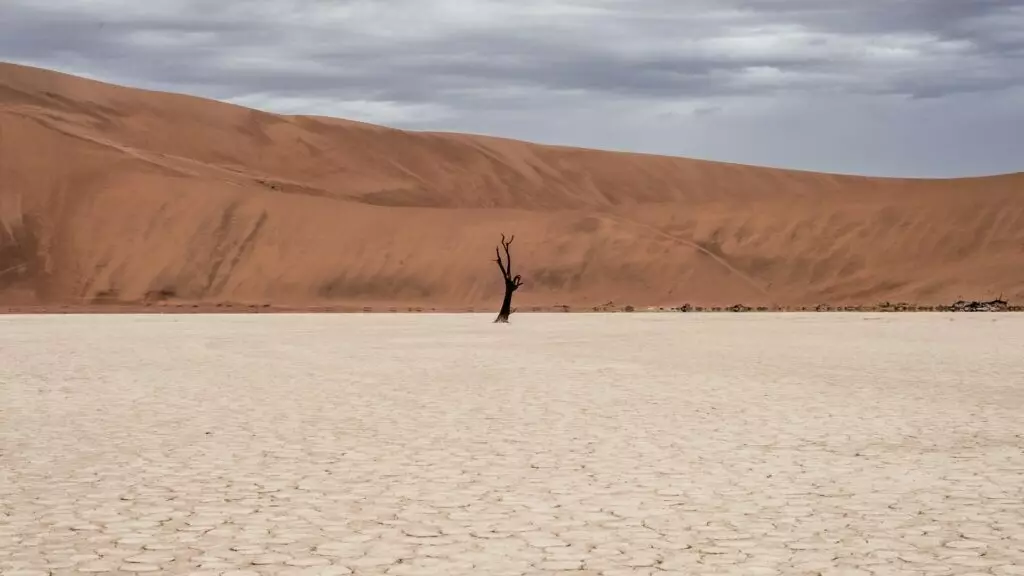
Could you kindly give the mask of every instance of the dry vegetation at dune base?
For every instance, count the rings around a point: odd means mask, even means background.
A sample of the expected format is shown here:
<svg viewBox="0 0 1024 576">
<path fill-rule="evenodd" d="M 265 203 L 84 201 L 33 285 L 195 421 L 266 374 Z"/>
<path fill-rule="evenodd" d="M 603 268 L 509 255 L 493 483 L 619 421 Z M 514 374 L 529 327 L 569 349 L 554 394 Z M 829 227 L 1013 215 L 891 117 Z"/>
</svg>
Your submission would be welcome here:
<svg viewBox="0 0 1024 576">
<path fill-rule="evenodd" d="M 512 302 L 519 311 L 769 310 L 929 310 L 964 301 L 1006 300 L 1008 310 L 1024 302 L 1024 174 L 944 180 L 885 179 L 811 173 L 648 155 L 595 151 L 460 134 L 409 132 L 331 118 L 276 115 L 199 98 L 120 87 L 35 68 L 0 63 L 0 311 L 260 311 L 498 311 L 504 285 L 492 255 L 502 233 L 515 234 L 514 267 L 525 283 Z"/>
<path fill-rule="evenodd" d="M 161 303 L 73 304 L 25 306 L 9 306 L 0 308 L 0 314 L 85 314 L 92 313 L 115 314 L 200 314 L 347 313 L 496 313 L 497 307 L 467 307 L 445 308 L 414 306 L 321 306 L 291 307 L 268 304 L 198 303 Z M 515 308 L 515 314 L 524 313 L 728 313 L 865 312 L 904 313 L 944 312 L 1024 312 L 1024 306 L 1001 301 L 993 302 L 971 302 L 959 301 L 951 305 L 915 305 L 907 303 L 879 303 L 875 305 L 861 305 L 833 306 L 825 304 L 809 307 L 753 307 L 742 305 L 705 307 L 686 304 L 676 307 L 654 307 L 638 308 L 629 304 L 620 305 L 610 302 L 600 306 L 574 308 L 568 305 L 532 306 L 526 309 Z"/>
</svg>

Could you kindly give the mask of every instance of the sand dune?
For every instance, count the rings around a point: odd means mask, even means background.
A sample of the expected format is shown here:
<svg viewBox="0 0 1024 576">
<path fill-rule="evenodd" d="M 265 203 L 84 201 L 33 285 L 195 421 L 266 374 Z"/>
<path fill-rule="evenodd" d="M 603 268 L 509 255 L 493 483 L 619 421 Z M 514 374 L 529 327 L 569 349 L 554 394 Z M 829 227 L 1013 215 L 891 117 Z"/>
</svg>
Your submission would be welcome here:
<svg viewBox="0 0 1024 576">
<path fill-rule="evenodd" d="M 38 69 L 0 63 L 0 303 L 9 306 L 158 301 L 237 304 L 460 307 L 497 306 L 502 287 L 492 252 L 501 232 L 516 234 L 513 262 L 527 282 L 515 300 L 520 308 L 563 304 L 582 309 L 611 301 L 635 305 L 759 305 L 872 304 L 883 300 L 946 304 L 958 297 L 1024 299 L 1024 173 L 957 180 L 880 179 L 800 172 L 658 156 L 594 151 L 459 134 L 418 133 L 329 118 L 275 115 L 199 98 L 119 87 Z"/>
</svg>

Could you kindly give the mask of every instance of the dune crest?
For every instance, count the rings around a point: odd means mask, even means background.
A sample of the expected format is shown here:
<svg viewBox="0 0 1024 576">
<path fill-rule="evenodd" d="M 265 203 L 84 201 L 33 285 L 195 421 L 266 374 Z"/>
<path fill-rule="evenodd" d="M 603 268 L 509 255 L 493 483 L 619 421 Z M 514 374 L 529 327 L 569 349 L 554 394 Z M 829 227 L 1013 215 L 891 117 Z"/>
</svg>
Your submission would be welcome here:
<svg viewBox="0 0 1024 576">
<path fill-rule="evenodd" d="M 611 301 L 635 306 L 760 305 L 872 304 L 883 300 L 946 304 L 960 297 L 1024 300 L 1024 173 L 952 180 L 885 179 L 810 173 L 668 157 L 555 147 L 482 136 L 410 132 L 330 118 L 275 115 L 200 98 L 120 87 L 35 68 L 0 63 L 0 305 L 150 302 L 497 308 L 504 286 L 492 254 L 502 232 L 517 235 L 514 257 L 525 284 L 514 299 L 520 309 L 561 304 L 584 309 Z"/>
</svg>

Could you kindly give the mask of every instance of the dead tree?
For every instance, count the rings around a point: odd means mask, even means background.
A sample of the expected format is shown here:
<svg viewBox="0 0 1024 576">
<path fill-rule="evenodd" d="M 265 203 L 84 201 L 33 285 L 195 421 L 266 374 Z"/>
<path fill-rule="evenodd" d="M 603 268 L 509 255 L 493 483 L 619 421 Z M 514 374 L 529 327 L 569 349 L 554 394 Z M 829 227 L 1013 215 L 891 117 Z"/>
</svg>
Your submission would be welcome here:
<svg viewBox="0 0 1024 576">
<path fill-rule="evenodd" d="M 507 323 L 512 312 L 511 303 L 513 293 L 522 285 L 521 276 L 517 274 L 513 277 L 512 272 L 511 260 L 509 248 L 514 239 L 514 235 L 507 239 L 502 233 L 501 246 L 496 248 L 496 261 L 501 271 L 503 278 L 505 287 L 503 300 L 501 308 L 494 322 L 497 323 Z M 504 248 L 505 258 L 503 263 L 501 255 L 501 248 Z"/>
</svg>

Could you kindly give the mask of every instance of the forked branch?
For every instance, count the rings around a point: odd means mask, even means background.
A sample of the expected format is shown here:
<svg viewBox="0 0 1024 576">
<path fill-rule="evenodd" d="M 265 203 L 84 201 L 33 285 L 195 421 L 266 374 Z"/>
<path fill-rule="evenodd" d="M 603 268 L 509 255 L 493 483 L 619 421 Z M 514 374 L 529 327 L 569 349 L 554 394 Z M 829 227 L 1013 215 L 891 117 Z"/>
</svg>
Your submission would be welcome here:
<svg viewBox="0 0 1024 576">
<path fill-rule="evenodd" d="M 511 258 L 509 248 L 514 239 L 514 234 L 506 240 L 505 234 L 502 234 L 501 247 L 496 247 L 496 261 L 506 282 L 511 283 L 518 280 L 519 276 L 517 276 L 514 280 L 511 275 Z M 504 263 L 501 256 L 501 249 L 504 249 L 505 256 Z"/>
</svg>

